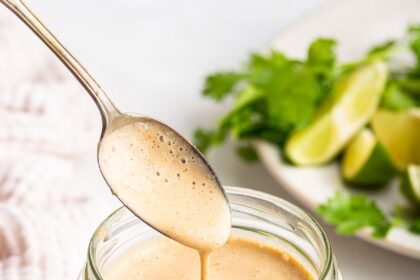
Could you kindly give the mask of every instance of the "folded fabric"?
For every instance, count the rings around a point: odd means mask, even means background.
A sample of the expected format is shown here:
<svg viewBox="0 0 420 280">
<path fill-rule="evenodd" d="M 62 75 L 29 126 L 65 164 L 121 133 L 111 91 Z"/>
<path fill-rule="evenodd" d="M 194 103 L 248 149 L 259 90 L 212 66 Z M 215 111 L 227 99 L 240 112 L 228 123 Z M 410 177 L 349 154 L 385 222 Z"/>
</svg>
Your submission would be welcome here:
<svg viewBox="0 0 420 280">
<path fill-rule="evenodd" d="M 61 157 L 76 157 L 85 151 L 87 146 L 94 145 L 99 136 L 100 117 L 88 95 L 71 76 L 67 79 L 44 82 L 24 82 L 15 86 L 10 86 L 5 89 L 0 89 L 0 144 L 8 150 L 13 150 L 51 153 Z"/>
<path fill-rule="evenodd" d="M 76 166 L 88 149 L 93 154 L 100 131 L 100 118 L 94 104 L 84 90 L 35 35 L 11 13 L 0 5 L 0 280 L 38 280 L 76 279 L 86 255 L 87 243 L 100 219 L 104 218 L 104 212 L 98 197 L 93 194 L 92 187 L 74 180 L 78 177 Z"/>
<path fill-rule="evenodd" d="M 99 214 L 94 205 L 94 200 L 88 203 L 84 202 L 76 203 L 75 202 L 26 208 L 0 203 L 0 279 L 9 280 L 15 280 L 76 279 L 86 257 L 88 241 L 87 235 L 91 235 Z"/>
</svg>

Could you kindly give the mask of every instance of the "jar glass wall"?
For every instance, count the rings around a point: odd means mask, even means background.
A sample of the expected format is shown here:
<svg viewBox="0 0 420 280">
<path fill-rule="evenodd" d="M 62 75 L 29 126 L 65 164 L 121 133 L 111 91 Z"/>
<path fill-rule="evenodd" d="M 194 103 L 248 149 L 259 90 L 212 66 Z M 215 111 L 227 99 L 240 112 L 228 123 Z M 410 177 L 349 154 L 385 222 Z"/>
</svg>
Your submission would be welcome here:
<svg viewBox="0 0 420 280">
<path fill-rule="evenodd" d="M 311 272 L 315 279 L 330 280 L 337 280 L 341 278 L 330 244 L 325 234 L 316 221 L 299 208 L 284 200 L 264 193 L 248 189 L 233 187 L 225 187 L 232 211 L 232 234 L 236 237 L 244 237 L 273 246 L 293 256 Z M 109 216 L 97 229 L 89 245 L 87 262 L 80 275 L 79 280 L 94 280 L 103 279 L 101 275 L 112 263 L 128 249 L 142 242 L 147 242 L 147 240 L 160 235 L 159 233 L 149 227 L 130 212 L 126 208 L 122 207 Z"/>
</svg>

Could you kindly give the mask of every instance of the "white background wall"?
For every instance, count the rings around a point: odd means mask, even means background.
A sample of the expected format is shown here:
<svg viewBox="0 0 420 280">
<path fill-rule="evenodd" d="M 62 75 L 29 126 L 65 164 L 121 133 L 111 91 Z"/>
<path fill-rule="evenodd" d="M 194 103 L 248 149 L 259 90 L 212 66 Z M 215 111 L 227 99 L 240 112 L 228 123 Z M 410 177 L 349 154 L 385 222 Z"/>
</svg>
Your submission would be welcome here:
<svg viewBox="0 0 420 280">
<path fill-rule="evenodd" d="M 117 1 L 101 0 L 26 0 L 29 4 L 62 41 L 84 64 L 96 77 L 122 110 L 156 116 L 188 136 L 196 126 L 209 123 L 222 113 L 224 108 L 202 98 L 199 94 L 204 74 L 216 69 L 236 67 L 251 51 L 260 49 L 270 42 L 277 32 L 326 0 L 211 0 L 200 1 L 186 0 L 121 0 Z M 395 279 L 420 279 L 420 262 L 382 250 L 352 237 L 339 237 L 326 225 L 327 232 L 332 242 L 341 269 L 345 278 L 350 280 Z M 209 157 L 224 184 L 253 187 L 275 194 L 295 202 L 291 197 L 284 193 L 260 165 L 247 165 L 236 159 L 229 146 L 211 153 Z M 90 167 L 82 179 L 89 180 L 94 184 L 103 185 L 95 166 L 93 146 L 89 160 Z"/>
</svg>

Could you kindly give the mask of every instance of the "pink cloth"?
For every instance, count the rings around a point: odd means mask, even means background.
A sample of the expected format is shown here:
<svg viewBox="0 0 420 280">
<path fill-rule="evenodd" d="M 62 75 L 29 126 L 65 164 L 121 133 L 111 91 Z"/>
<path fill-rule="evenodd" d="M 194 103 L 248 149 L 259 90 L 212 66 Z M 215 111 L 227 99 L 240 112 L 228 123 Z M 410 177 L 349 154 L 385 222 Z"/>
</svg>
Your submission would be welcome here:
<svg viewBox="0 0 420 280">
<path fill-rule="evenodd" d="M 93 103 L 81 87 L 58 60 L 12 13 L 0 5 L 0 280 L 28 279 L 32 280 L 43 279 L 76 279 L 86 254 L 87 242 L 97 224 L 99 214 L 93 197 L 89 191 L 89 186 L 74 184 L 76 162 L 88 147 L 93 147 L 98 139 L 100 118 Z"/>
</svg>

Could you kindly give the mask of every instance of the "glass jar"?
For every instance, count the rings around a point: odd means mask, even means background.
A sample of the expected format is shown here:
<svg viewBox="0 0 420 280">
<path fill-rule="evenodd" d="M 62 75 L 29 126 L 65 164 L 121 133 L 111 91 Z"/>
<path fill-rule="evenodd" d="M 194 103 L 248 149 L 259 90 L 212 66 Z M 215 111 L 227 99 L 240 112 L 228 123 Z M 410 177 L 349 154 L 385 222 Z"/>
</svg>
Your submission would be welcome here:
<svg viewBox="0 0 420 280">
<path fill-rule="evenodd" d="M 329 280 L 337 280 L 342 279 L 330 244 L 324 232 L 315 220 L 293 204 L 274 196 L 253 190 L 235 187 L 225 187 L 232 212 L 232 231 L 235 236 L 241 236 L 256 240 L 265 244 L 269 244 L 292 255 L 306 267 L 316 279 Z M 110 215 L 96 230 L 89 245 L 87 262 L 79 276 L 79 280 L 97 280 L 102 279 L 101 274 L 119 255 L 129 248 L 139 243 L 160 234 L 148 226 L 126 209 L 122 207 Z"/>
</svg>

